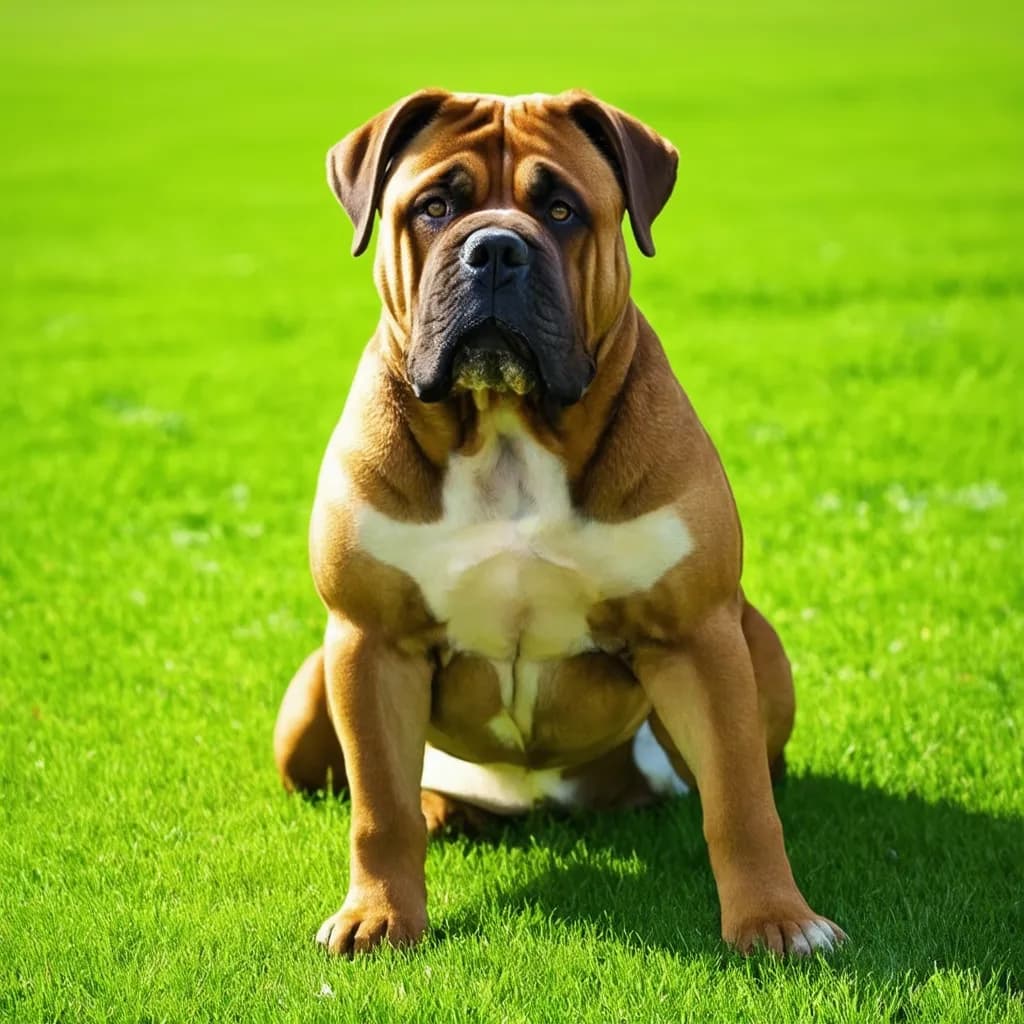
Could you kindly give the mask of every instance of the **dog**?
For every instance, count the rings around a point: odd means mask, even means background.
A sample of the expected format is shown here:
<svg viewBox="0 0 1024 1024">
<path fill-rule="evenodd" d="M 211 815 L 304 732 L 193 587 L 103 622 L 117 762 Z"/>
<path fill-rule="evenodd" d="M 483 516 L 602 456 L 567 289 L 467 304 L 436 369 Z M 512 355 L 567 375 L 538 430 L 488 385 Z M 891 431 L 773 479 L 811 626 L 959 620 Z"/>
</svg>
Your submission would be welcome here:
<svg viewBox="0 0 1024 1024">
<path fill-rule="evenodd" d="M 324 643 L 301 666 L 285 694 L 274 733 L 277 768 L 289 790 L 347 789 L 351 796 L 350 877 L 345 903 L 320 928 L 316 940 L 334 955 L 419 941 L 428 927 L 424 865 L 427 836 L 467 815 L 516 814 L 542 802 L 566 809 L 631 807 L 697 787 L 725 941 L 744 954 L 762 946 L 782 956 L 829 952 L 846 938 L 842 928 L 811 910 L 792 877 L 772 788 L 795 717 L 789 661 L 774 630 L 741 590 L 742 535 L 731 490 L 715 449 L 672 371 L 660 341 L 630 297 L 630 270 L 621 226 L 627 216 L 640 253 L 653 257 L 652 224 L 674 189 L 678 154 L 669 142 L 634 118 L 582 91 L 508 98 L 425 90 L 406 97 L 344 138 L 327 154 L 328 183 L 355 226 L 353 255 L 366 251 L 378 210 L 382 221 L 373 274 L 383 307 L 322 464 L 310 527 L 311 572 L 328 615 Z"/>
</svg>

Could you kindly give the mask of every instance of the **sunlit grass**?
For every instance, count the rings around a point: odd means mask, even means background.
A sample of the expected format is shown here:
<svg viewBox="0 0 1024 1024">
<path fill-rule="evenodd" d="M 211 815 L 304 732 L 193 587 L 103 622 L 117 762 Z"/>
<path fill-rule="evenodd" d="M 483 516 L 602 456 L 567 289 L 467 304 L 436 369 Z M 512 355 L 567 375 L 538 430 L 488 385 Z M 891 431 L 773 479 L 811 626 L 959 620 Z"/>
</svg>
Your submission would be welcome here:
<svg viewBox="0 0 1024 1024">
<path fill-rule="evenodd" d="M 513 9 L 243 5 L 20 5 L 0 14 L 0 99 L 5 116 L 0 292 L 4 384 L 0 404 L 0 1018 L 21 1021 L 554 1020 L 1021 1020 L 1024 982 L 1024 514 L 1024 347 L 1024 135 L 1020 130 L 1024 30 L 1019 5 L 974 4 L 957 12 L 927 3 L 557 6 L 529 1 Z M 514 92 L 582 85 L 646 118 L 680 146 L 680 187 L 654 231 L 659 257 L 635 262 L 635 291 L 721 451 L 745 519 L 748 591 L 780 627 L 797 668 L 799 715 L 780 805 L 796 872 L 813 904 L 848 927 L 852 945 L 830 964 L 786 965 L 730 957 L 717 942 L 717 912 L 694 800 L 642 814 L 564 822 L 539 815 L 484 843 L 440 843 L 428 855 L 432 933 L 422 950 L 350 964 L 325 960 L 311 936 L 344 893 L 347 804 L 286 799 L 274 778 L 268 739 L 281 690 L 323 626 L 306 567 L 305 534 L 318 460 L 377 312 L 368 260 L 349 260 L 350 228 L 322 182 L 325 148 L 398 95 L 424 84 Z"/>
</svg>

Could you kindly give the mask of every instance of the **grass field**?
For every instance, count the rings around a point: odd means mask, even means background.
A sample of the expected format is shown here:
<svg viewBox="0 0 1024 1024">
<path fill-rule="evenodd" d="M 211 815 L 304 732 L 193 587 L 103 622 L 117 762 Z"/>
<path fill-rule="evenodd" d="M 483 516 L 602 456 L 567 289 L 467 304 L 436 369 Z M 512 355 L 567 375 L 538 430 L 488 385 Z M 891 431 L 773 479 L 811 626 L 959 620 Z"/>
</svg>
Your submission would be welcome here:
<svg viewBox="0 0 1024 1024">
<path fill-rule="evenodd" d="M 1024 7 L 907 2 L 558 5 L 527 0 L 512 7 L 278 5 L 9 3 L 0 11 L 0 92 L 4 129 L 0 247 L 0 972 L 0 1019 L 7 1021 L 965 1021 L 1024 1019 Z M 369 260 L 349 259 L 350 227 L 322 181 L 327 145 L 398 96 L 424 84 L 506 93 L 583 86 L 645 118 L 679 145 L 679 189 L 654 231 L 659 257 L 635 262 L 635 291 L 724 457 L 746 525 L 748 591 L 778 624 L 796 664 L 800 710 L 780 805 L 796 874 L 813 905 L 845 925 L 853 941 L 834 961 L 788 964 L 730 956 L 717 941 L 717 912 L 695 799 L 634 815 L 566 821 L 538 814 L 484 844 L 452 839 L 429 850 L 431 935 L 421 950 L 350 963 L 326 960 L 311 936 L 344 893 L 348 804 L 285 798 L 273 772 L 269 735 L 282 688 L 323 627 L 306 566 L 306 525 L 319 458 L 376 315 Z"/>
</svg>

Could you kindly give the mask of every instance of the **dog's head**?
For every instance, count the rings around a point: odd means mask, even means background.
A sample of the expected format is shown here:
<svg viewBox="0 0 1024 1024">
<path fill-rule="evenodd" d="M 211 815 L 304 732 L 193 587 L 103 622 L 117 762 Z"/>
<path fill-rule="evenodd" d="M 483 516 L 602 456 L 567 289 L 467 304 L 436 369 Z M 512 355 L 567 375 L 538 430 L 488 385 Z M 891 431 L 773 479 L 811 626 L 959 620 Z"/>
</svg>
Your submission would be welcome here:
<svg viewBox="0 0 1024 1024">
<path fill-rule="evenodd" d="M 627 211 L 639 250 L 653 256 L 651 224 L 668 198 L 675 180 L 677 153 L 669 143 L 640 122 L 581 91 L 510 99 L 427 90 L 408 96 L 342 140 L 328 153 L 328 182 L 355 225 L 354 255 L 366 250 L 378 208 L 382 222 L 374 275 L 391 328 L 402 347 L 409 384 L 423 401 L 443 401 L 453 390 L 480 389 L 542 394 L 563 407 L 579 400 L 594 374 L 596 349 L 629 301 L 629 272 L 620 222 Z"/>
</svg>

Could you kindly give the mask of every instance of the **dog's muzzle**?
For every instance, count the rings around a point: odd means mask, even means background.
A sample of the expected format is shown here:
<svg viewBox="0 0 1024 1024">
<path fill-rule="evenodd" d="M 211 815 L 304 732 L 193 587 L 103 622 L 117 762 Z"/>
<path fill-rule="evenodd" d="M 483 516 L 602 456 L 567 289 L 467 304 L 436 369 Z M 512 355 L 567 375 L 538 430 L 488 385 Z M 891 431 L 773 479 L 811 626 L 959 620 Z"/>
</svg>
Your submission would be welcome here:
<svg viewBox="0 0 1024 1024">
<path fill-rule="evenodd" d="M 524 395 L 537 385 L 537 364 L 528 342 L 508 321 L 500 322 L 496 315 L 489 317 L 460 337 L 455 351 L 452 375 L 454 386 L 471 390 L 493 390 Z M 498 293 L 502 291 L 516 292 L 525 289 L 530 271 L 531 251 L 525 240 L 515 232 L 504 228 L 489 227 L 476 230 L 464 241 L 459 254 L 460 274 L 472 282 L 471 287 L 491 295 L 492 308 L 499 308 Z M 510 304 L 514 309 L 515 295 L 509 295 Z"/>
<path fill-rule="evenodd" d="M 453 390 L 488 390 L 525 395 L 538 389 L 562 407 L 578 400 L 593 375 L 593 365 L 578 342 L 560 269 L 550 253 L 518 231 L 492 224 L 474 229 L 445 254 L 449 262 L 440 262 L 426 271 L 418 329 L 407 362 L 410 380 L 419 398 L 427 402 L 443 400 Z"/>
</svg>

